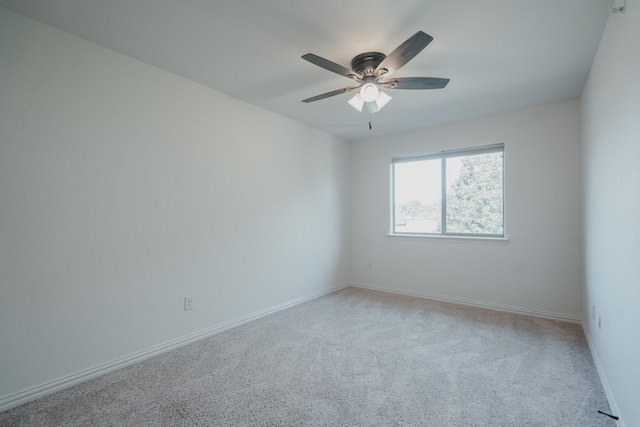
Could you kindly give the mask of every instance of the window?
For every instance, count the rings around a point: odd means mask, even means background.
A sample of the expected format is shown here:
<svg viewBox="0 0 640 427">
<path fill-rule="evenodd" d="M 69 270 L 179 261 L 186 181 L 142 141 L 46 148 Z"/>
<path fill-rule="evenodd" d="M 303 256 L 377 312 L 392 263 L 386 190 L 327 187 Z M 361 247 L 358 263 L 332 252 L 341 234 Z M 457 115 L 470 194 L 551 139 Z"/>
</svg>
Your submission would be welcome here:
<svg viewBox="0 0 640 427">
<path fill-rule="evenodd" d="M 392 193 L 391 226 L 392 234 L 432 235 L 483 237 L 504 237 L 504 144 L 467 149 L 446 151 L 432 154 L 392 159 L 391 165 Z"/>
</svg>

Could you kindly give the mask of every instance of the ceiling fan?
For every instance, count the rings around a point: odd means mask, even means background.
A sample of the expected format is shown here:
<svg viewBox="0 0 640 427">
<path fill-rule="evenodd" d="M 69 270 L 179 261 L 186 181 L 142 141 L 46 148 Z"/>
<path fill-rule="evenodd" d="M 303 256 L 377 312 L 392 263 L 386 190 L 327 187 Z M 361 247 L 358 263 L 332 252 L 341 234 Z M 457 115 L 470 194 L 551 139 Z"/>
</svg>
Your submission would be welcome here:
<svg viewBox="0 0 640 427">
<path fill-rule="evenodd" d="M 302 58 L 318 66 L 327 70 L 354 80 L 359 84 L 355 86 L 351 86 L 329 92 L 302 100 L 305 104 L 359 89 L 359 92 L 352 98 L 347 102 L 360 112 L 364 106 L 370 114 L 378 111 L 391 100 L 390 96 L 380 90 L 381 88 L 390 89 L 407 89 L 418 90 L 443 88 L 450 82 L 448 78 L 420 77 L 390 78 L 388 77 L 407 63 L 425 48 L 434 39 L 423 31 L 418 31 L 387 56 L 378 52 L 368 52 L 357 55 L 351 60 L 351 69 L 345 67 L 311 53 L 305 54 Z"/>
</svg>

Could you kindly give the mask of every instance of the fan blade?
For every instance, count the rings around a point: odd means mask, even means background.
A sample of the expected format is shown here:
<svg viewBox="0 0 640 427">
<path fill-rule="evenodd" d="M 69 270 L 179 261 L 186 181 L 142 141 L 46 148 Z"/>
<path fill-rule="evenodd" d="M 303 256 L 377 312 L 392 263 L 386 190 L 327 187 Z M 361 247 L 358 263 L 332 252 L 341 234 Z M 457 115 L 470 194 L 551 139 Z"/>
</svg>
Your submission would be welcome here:
<svg viewBox="0 0 640 427">
<path fill-rule="evenodd" d="M 313 102 L 316 101 L 341 94 L 345 93 L 358 88 L 357 86 L 351 86 L 353 87 L 348 87 L 336 90 L 319 95 L 309 98 L 302 100 L 302 102 L 307 103 Z"/>
<path fill-rule="evenodd" d="M 437 89 L 444 88 L 451 79 L 444 78 L 422 77 L 408 77 L 406 78 L 399 78 L 389 79 L 379 84 L 385 88 L 394 89 Z"/>
<path fill-rule="evenodd" d="M 358 77 L 356 73 L 350 69 L 318 56 L 311 53 L 309 53 L 302 56 L 302 58 L 312 63 L 313 64 L 330 71 L 349 78 L 356 78 Z"/>
<path fill-rule="evenodd" d="M 433 39 L 432 37 L 421 31 L 419 31 L 404 42 L 385 58 L 377 67 L 374 72 L 374 76 L 380 76 L 381 72 L 383 69 L 387 70 L 386 75 L 390 74 L 396 71 L 412 59 L 426 47 Z"/>
</svg>

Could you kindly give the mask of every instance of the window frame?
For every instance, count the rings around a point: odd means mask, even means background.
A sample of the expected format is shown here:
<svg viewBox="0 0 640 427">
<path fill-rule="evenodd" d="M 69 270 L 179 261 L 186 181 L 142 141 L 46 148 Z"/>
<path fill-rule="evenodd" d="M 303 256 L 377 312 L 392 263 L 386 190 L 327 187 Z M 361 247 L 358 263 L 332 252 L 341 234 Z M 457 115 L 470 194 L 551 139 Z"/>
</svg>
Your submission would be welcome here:
<svg viewBox="0 0 640 427">
<path fill-rule="evenodd" d="M 505 196 L 505 147 L 504 143 L 499 143 L 483 146 L 457 149 L 445 150 L 435 153 L 396 157 L 391 158 L 390 169 L 390 220 L 390 236 L 398 236 L 402 237 L 411 236 L 438 237 L 445 237 L 479 239 L 506 239 Z M 484 154 L 502 152 L 502 234 L 484 233 L 459 233 L 446 231 L 446 200 L 447 194 L 446 189 L 447 185 L 446 176 L 446 159 L 450 158 L 470 156 Z M 441 220 L 442 228 L 441 232 L 396 232 L 395 188 L 395 164 L 406 163 L 435 159 L 441 159 Z"/>
</svg>

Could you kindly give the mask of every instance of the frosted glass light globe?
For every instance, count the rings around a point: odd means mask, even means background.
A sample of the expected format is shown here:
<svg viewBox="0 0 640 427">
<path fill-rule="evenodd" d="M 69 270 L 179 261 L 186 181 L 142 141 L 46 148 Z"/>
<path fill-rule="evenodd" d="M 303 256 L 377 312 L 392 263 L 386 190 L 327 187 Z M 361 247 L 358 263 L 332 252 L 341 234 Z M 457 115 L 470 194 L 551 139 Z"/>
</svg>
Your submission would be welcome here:
<svg viewBox="0 0 640 427">
<path fill-rule="evenodd" d="M 370 102 L 374 101 L 377 97 L 379 91 L 376 85 L 372 83 L 367 83 L 362 86 L 360 90 L 360 94 L 365 102 Z"/>
</svg>

